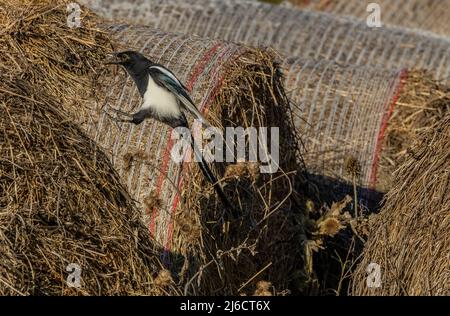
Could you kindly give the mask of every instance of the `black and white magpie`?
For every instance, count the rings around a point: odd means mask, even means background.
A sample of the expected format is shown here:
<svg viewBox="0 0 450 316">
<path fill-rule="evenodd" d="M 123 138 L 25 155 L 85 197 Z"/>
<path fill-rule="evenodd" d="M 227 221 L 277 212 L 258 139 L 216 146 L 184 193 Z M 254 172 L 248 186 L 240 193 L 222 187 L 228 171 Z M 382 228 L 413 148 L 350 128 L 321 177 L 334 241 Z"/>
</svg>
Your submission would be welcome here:
<svg viewBox="0 0 450 316">
<path fill-rule="evenodd" d="M 130 119 L 122 120 L 121 121 L 133 123 L 137 125 L 141 123 L 147 118 L 153 118 L 174 128 L 181 127 L 189 128 L 183 109 L 192 114 L 195 118 L 201 122 L 203 126 L 209 127 L 210 125 L 197 108 L 188 93 L 187 89 L 173 73 L 168 69 L 160 64 L 154 63 L 138 52 L 132 51 L 125 51 L 123 52 L 112 54 L 116 57 L 114 61 L 107 62 L 107 64 L 115 64 L 123 66 L 127 72 L 133 79 L 143 100 L 142 105 L 136 113 L 131 114 L 118 110 L 114 110 L 119 113 L 130 117 Z M 213 184 L 216 191 L 225 207 L 230 211 L 232 216 L 236 219 L 237 213 L 227 198 L 216 178 L 211 171 L 197 146 L 195 144 L 193 136 L 191 136 L 191 145 L 195 154 L 198 159 L 200 168 L 207 180 Z"/>
</svg>

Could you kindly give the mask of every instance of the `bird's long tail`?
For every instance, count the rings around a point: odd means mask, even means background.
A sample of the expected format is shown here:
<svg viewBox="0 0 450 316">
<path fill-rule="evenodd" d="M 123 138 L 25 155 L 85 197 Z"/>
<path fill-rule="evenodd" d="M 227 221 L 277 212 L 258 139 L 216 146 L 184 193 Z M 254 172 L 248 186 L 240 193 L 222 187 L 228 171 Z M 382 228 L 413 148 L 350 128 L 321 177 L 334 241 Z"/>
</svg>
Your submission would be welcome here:
<svg viewBox="0 0 450 316">
<path fill-rule="evenodd" d="M 202 172 L 209 182 L 213 184 L 215 190 L 220 198 L 222 203 L 234 219 L 238 218 L 238 214 L 235 208 L 233 207 L 223 191 L 221 186 L 217 179 L 212 172 L 209 167 L 198 147 L 195 143 L 193 135 L 191 138 L 191 145 L 195 155 L 196 159 L 199 163 L 200 168 Z"/>
</svg>

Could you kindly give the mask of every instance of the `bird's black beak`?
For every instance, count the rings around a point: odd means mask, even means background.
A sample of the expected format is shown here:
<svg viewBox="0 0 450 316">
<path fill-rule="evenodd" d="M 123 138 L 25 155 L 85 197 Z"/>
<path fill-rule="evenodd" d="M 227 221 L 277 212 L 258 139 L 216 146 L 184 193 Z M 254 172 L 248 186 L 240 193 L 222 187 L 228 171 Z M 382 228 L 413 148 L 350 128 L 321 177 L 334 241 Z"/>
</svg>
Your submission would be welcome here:
<svg viewBox="0 0 450 316">
<path fill-rule="evenodd" d="M 119 59 L 118 58 L 117 53 L 111 53 L 107 55 L 108 60 L 103 64 L 108 65 L 123 65 L 124 61 Z"/>
</svg>

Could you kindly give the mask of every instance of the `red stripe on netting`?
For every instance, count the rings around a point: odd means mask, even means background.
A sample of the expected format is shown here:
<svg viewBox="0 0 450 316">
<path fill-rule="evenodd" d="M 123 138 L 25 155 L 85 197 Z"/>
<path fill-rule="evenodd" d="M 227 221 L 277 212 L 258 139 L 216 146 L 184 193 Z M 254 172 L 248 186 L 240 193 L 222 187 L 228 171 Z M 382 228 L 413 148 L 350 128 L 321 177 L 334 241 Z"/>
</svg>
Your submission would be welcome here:
<svg viewBox="0 0 450 316">
<path fill-rule="evenodd" d="M 186 86 L 190 92 L 192 90 L 201 73 L 203 72 L 208 62 L 211 58 L 217 51 L 221 45 L 221 43 L 217 43 L 217 44 L 211 47 L 206 53 L 200 61 L 193 70 L 192 75 Z"/>
<path fill-rule="evenodd" d="M 383 116 L 380 127 L 379 133 L 377 137 L 375 150 L 374 157 L 371 168 L 371 172 L 369 181 L 369 185 L 371 189 L 375 189 L 377 182 L 377 178 L 378 166 L 380 158 L 386 131 L 388 124 L 393 113 L 394 109 L 399 97 L 402 92 L 405 82 L 408 76 L 408 69 L 402 69 L 399 76 L 400 80 L 395 90 L 393 98 L 390 103 L 388 109 Z"/>
<path fill-rule="evenodd" d="M 211 47 L 205 54 L 200 61 L 195 67 L 191 77 L 187 84 L 188 89 L 190 92 L 193 88 L 200 75 L 204 70 L 207 64 L 207 63 L 216 52 L 222 44 L 218 43 Z M 170 132 L 168 134 L 167 146 L 166 146 L 162 164 L 160 171 L 160 175 L 158 179 L 156 190 L 157 198 L 160 198 L 163 183 L 167 172 L 169 160 L 170 152 L 173 146 L 173 141 L 170 136 Z M 155 232 L 156 219 L 159 211 L 156 207 L 153 210 L 150 222 L 149 228 L 151 236 L 154 236 Z"/>
<path fill-rule="evenodd" d="M 205 103 L 202 113 L 206 115 L 209 109 L 210 102 L 215 96 L 219 90 L 222 86 L 225 78 L 225 73 L 223 73 L 221 77 L 216 81 L 215 85 L 211 91 L 212 91 Z M 177 193 L 172 206 L 171 214 L 171 218 L 173 218 L 175 212 L 179 202 L 180 198 L 180 194 L 183 186 L 182 178 L 181 176 L 178 185 L 178 193 Z M 173 234 L 173 222 L 171 219 L 169 226 L 167 240 L 165 247 L 165 251 L 170 251 L 171 246 L 171 242 Z M 241 52 L 238 54 L 231 56 L 231 58 L 237 58 L 237 56 L 241 54 Z M 184 163 L 182 167 L 184 169 Z"/>
<path fill-rule="evenodd" d="M 165 149 L 162 164 L 160 171 L 160 175 L 158 179 L 156 190 L 157 197 L 159 198 L 161 193 L 162 187 L 162 186 L 168 166 L 170 151 L 173 145 L 173 141 L 169 134 L 166 148 Z M 155 230 L 156 217 L 157 217 L 158 210 L 155 206 L 153 210 L 150 223 L 150 227 L 149 227 L 151 235 L 154 236 Z"/>
<path fill-rule="evenodd" d="M 183 187 L 183 183 L 182 178 L 181 176 L 178 185 L 178 192 L 180 192 L 180 193 L 177 193 L 172 205 L 171 216 L 173 217 L 179 202 L 180 198 L 180 194 Z M 224 76 L 219 79 L 219 80 L 216 86 L 214 87 L 213 92 L 205 105 L 203 114 L 205 114 L 206 115 L 209 109 L 210 100 L 215 96 L 217 90 L 221 87 L 224 80 Z M 169 251 L 171 247 L 171 241 L 173 234 L 173 221 L 171 220 L 169 224 L 168 231 L 167 242 L 164 248 L 165 248 L 166 251 Z"/>
</svg>

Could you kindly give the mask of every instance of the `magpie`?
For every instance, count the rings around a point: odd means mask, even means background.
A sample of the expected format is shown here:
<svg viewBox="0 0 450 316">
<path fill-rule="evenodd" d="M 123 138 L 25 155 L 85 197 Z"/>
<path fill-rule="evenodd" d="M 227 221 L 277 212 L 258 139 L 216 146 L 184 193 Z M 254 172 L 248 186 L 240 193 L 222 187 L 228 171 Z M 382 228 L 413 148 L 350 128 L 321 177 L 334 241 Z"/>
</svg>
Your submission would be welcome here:
<svg viewBox="0 0 450 316">
<path fill-rule="evenodd" d="M 201 122 L 203 126 L 207 127 L 211 126 L 197 108 L 188 93 L 187 89 L 173 73 L 161 64 L 154 63 L 138 52 L 132 51 L 123 51 L 125 52 L 114 53 L 115 60 L 107 62 L 106 64 L 114 64 L 123 66 L 136 85 L 143 101 L 141 106 L 136 113 L 131 114 L 118 110 L 114 111 L 131 118 L 120 121 L 133 123 L 137 125 L 141 123 L 147 118 L 152 118 L 157 120 L 174 128 L 180 127 L 189 128 L 184 110 L 188 112 Z M 190 143 L 199 163 L 200 169 L 209 182 L 212 183 L 222 203 L 229 211 L 234 218 L 237 218 L 237 213 L 227 198 L 214 174 L 212 173 L 199 149 L 195 144 L 192 134 Z"/>
</svg>

